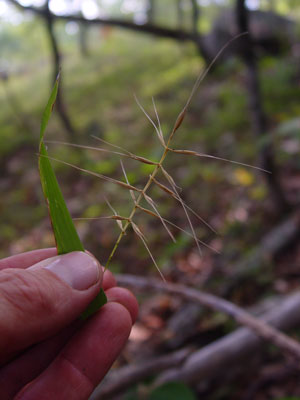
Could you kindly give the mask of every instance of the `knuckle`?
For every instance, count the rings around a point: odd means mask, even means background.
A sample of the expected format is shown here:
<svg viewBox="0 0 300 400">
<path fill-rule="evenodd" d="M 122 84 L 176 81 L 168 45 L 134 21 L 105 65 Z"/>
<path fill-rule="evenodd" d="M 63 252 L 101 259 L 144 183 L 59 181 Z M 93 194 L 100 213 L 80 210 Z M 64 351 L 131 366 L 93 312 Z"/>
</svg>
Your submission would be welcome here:
<svg viewBox="0 0 300 400">
<path fill-rule="evenodd" d="M 50 324 L 46 321 L 53 321 L 59 313 L 59 306 L 63 300 L 58 290 L 55 290 L 55 282 L 44 273 L 38 273 L 31 271 L 19 269 L 7 269 L 0 272 L 0 333 L 1 337 L 0 346 L 0 363 L 13 355 L 15 351 L 34 343 L 35 337 L 46 337 Z"/>
<path fill-rule="evenodd" d="M 26 314 L 27 318 L 31 311 L 36 316 L 46 313 L 49 314 L 56 312 L 57 304 L 57 297 L 54 292 L 53 287 L 44 279 L 37 275 L 25 270 L 6 270 L 1 272 L 0 290 L 1 296 L 8 305 L 8 307 L 21 316 Z"/>
</svg>

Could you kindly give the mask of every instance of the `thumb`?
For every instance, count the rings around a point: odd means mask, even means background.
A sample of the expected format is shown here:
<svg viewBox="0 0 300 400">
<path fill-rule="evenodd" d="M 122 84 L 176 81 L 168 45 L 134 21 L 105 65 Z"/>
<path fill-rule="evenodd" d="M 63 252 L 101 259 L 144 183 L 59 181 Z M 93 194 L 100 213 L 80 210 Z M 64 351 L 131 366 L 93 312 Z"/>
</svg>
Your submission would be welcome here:
<svg viewBox="0 0 300 400">
<path fill-rule="evenodd" d="M 102 268 L 95 258 L 83 252 L 75 252 L 50 258 L 38 263 L 31 267 L 26 269 L 11 268 L 0 271 L 0 361 L 6 360 L 10 355 L 35 343 L 53 335 L 76 319 L 98 293 L 102 280 Z"/>
</svg>

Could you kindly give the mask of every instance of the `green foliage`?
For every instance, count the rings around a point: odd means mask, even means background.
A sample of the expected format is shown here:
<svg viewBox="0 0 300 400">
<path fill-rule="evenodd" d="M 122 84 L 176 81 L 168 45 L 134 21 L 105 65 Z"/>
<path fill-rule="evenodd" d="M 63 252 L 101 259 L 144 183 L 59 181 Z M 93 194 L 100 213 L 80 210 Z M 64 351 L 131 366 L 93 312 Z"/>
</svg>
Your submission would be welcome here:
<svg viewBox="0 0 300 400">
<path fill-rule="evenodd" d="M 78 141 L 84 144 L 98 145 L 89 136 L 93 134 L 153 160 L 158 159 L 161 150 L 152 128 L 133 100 L 134 92 L 152 117 L 154 117 L 150 96 L 154 96 L 161 121 L 163 132 L 167 134 L 203 64 L 194 45 L 161 39 L 112 28 L 106 38 L 99 27 L 91 26 L 88 33 L 89 57 L 82 58 L 78 50 L 78 37 L 66 35 L 64 22 L 56 21 L 55 30 L 63 57 L 63 94 L 68 113 L 78 132 Z M 19 248 L 23 251 L 39 246 L 52 246 L 52 235 L 45 229 L 39 236 L 32 232 L 46 215 L 37 189 L 35 171 L 35 140 L 32 132 L 37 129 L 44 97 L 48 89 L 44 82 L 50 82 L 51 70 L 50 53 L 45 28 L 40 19 L 32 19 L 13 27 L 3 23 L 1 33 L 14 47 L 5 46 L 1 65 L 9 65 L 9 81 L 0 85 L 0 153 L 1 159 L 9 161 L 8 175 L 12 185 L 1 187 L 3 194 L 0 200 L 1 213 L 0 232 L 2 254 L 6 255 L 12 239 L 25 235 L 31 239 L 22 241 Z M 257 139 L 253 140 L 247 106 L 247 95 L 244 84 L 245 72 L 241 62 L 231 62 L 226 65 L 220 62 L 215 72 L 206 78 L 194 99 L 184 124 L 174 142 L 174 147 L 198 149 L 206 153 L 253 164 L 257 162 L 259 147 Z M 182 187 L 185 200 L 207 220 L 216 220 L 219 228 L 233 244 L 226 243 L 223 256 L 226 260 L 226 250 L 233 246 L 232 254 L 245 254 L 268 226 L 259 215 L 258 222 L 237 220 L 229 214 L 241 204 L 251 201 L 251 214 L 269 198 L 263 179 L 256 175 L 253 185 L 245 186 L 238 184 L 234 167 L 217 161 L 171 156 L 165 167 Z M 263 57 L 260 66 L 263 97 L 271 127 L 294 120 L 299 116 L 299 85 L 294 84 L 296 77 L 296 67 L 287 59 Z M 102 196 L 103 191 L 120 213 L 126 215 L 132 203 L 128 195 L 115 187 L 87 177 L 82 178 L 63 164 L 57 164 L 56 169 L 70 202 L 75 202 L 74 213 L 76 217 L 100 217 L 109 212 Z M 120 179 L 120 169 L 118 157 L 85 151 L 81 161 L 74 149 L 49 144 L 53 157 Z M 99 258 L 106 260 L 115 237 L 110 224 L 102 221 L 76 221 L 80 234 Z M 168 244 L 159 227 L 159 220 L 146 227 L 150 244 L 155 243 L 156 253 L 162 263 L 169 257 L 172 262 L 191 247 L 192 240 L 179 236 L 176 244 Z M 159 211 L 168 219 L 176 218 L 180 224 L 184 220 L 176 205 L 154 189 L 152 194 L 159 199 Z M 139 187 L 143 178 L 152 172 L 153 167 L 148 165 L 137 166 L 126 160 L 126 169 L 130 181 Z M 67 140 L 57 115 L 53 115 L 47 129 L 52 139 Z M 123 270 L 128 249 L 136 257 L 140 250 L 129 246 L 132 232 L 128 232 L 125 252 L 119 251 L 114 261 Z M 201 12 L 200 19 L 208 18 L 208 25 L 219 10 L 211 1 Z M 159 22 L 165 23 L 165 9 L 171 8 L 172 0 L 158 3 Z M 274 149 L 277 160 L 283 151 L 282 136 L 278 134 L 274 141 Z M 299 157 L 285 151 L 283 161 L 296 163 Z M 299 142 L 296 121 L 290 128 L 293 132 L 288 136 Z M 211 240 L 211 235 L 199 226 L 197 233 L 201 230 L 201 239 Z M 20 105 L 17 110 L 7 98 L 7 88 L 10 96 Z M 16 172 L 14 158 L 19 158 L 23 164 Z M 185 24 L 189 23 L 190 9 L 185 9 Z M 23 158 L 24 147 L 28 149 L 27 158 Z M 139 216 L 142 226 L 146 217 Z M 174 14 L 169 22 L 175 23 Z M 27 128 L 22 121 L 29 122 Z M 116 1 L 116 12 L 119 6 Z M 143 267 L 148 265 L 144 260 Z"/>
<path fill-rule="evenodd" d="M 55 30 L 63 60 L 63 94 L 68 113 L 78 133 L 78 143 L 97 145 L 89 136 L 93 134 L 152 160 L 159 160 L 161 149 L 150 125 L 133 100 L 134 92 L 152 118 L 154 116 L 151 99 L 154 95 L 164 135 L 170 131 L 171 124 L 181 108 L 203 63 L 193 44 L 175 42 L 112 28 L 105 38 L 101 27 L 91 26 L 88 31 L 89 57 L 82 57 L 78 50 L 78 36 L 67 36 L 64 22 L 55 21 Z M 50 82 L 52 67 L 46 30 L 40 19 L 29 19 L 15 27 L 2 24 L 0 41 L 2 52 L 0 68 L 10 73 L 8 81 L 0 84 L 0 157 L 7 169 L 7 178 L 1 179 L 0 256 L 7 256 L 7 251 L 24 251 L 37 247 L 52 246 L 53 235 L 42 222 L 46 215 L 37 186 L 34 132 L 38 126 L 44 97 L 48 89 L 44 82 Z M 220 235 L 216 237 L 201 225 L 197 224 L 197 236 L 221 250 L 221 264 L 230 267 L 235 260 L 246 257 L 274 222 L 263 210 L 268 209 L 269 193 L 261 175 L 222 162 L 171 155 L 165 166 L 182 188 L 185 202 L 216 227 Z M 252 135 L 245 85 L 245 68 L 241 62 L 231 61 L 225 65 L 221 61 L 213 73 L 206 78 L 194 99 L 184 124 L 174 142 L 174 148 L 189 148 L 206 153 L 256 165 L 261 142 Z M 291 168 L 300 163 L 297 151 L 299 144 L 299 90 L 297 68 L 291 57 L 273 58 L 262 57 L 259 67 L 263 96 L 262 100 L 267 113 L 276 162 L 284 176 L 286 163 Z M 80 175 L 62 164 L 57 164 L 56 173 L 64 187 L 75 217 L 102 217 L 109 212 L 102 196 L 103 192 L 122 215 L 126 215 L 132 206 L 132 200 L 126 191 L 89 177 Z M 189 268 L 183 273 L 179 264 L 189 267 L 189 256 L 193 250 L 193 239 L 176 231 L 176 243 L 167 240 L 157 221 L 146 222 L 147 216 L 138 215 L 138 222 L 145 232 L 161 266 L 171 266 L 172 278 L 194 284 L 197 277 L 214 267 L 213 255 L 205 253 L 201 267 L 190 275 Z M 70 162 L 84 168 L 120 179 L 121 170 L 118 157 L 91 151 L 76 152 L 73 148 L 49 144 L 53 157 Z M 107 258 L 116 237 L 109 221 L 76 221 L 80 235 L 91 251 L 103 260 Z M 132 232 L 128 231 L 121 249 L 111 265 L 113 272 L 148 273 L 149 257 L 132 239 Z M 277 274 L 270 262 L 257 263 L 254 259 L 256 267 L 248 287 L 244 282 L 237 290 L 233 300 L 242 302 L 243 292 L 251 292 L 258 302 L 260 293 L 257 288 L 268 285 L 270 294 L 276 292 L 275 285 L 269 282 Z M 158 202 L 160 214 L 186 229 L 184 218 L 177 205 L 154 187 L 150 194 Z M 150 400 L 169 399 L 195 399 L 193 393 L 177 382 L 156 389 L 150 396 Z M 146 176 L 153 172 L 153 166 L 144 164 L 137 165 L 126 159 L 125 164 L 129 181 L 140 188 Z M 158 3 L 158 23 L 173 26 L 177 19 L 173 0 Z M 219 10 L 214 1 L 201 6 L 199 28 L 205 33 Z M 47 129 L 52 138 L 66 141 L 66 135 L 57 116 L 53 115 Z M 299 8 L 298 0 L 277 0 L 271 4 L 278 11 Z M 237 384 L 220 389 L 218 398 L 231 398 Z M 57 182 L 48 158 L 44 152 L 45 167 L 55 187 Z M 224 283 L 227 267 L 215 278 L 217 293 Z M 138 400 L 148 388 L 135 388 L 128 399 Z M 190 10 L 188 6 L 184 11 L 183 27 L 190 30 Z M 234 325 L 229 321 L 222 332 L 232 330 Z M 262 8 L 269 9 L 270 1 L 260 1 Z M 246 210 L 245 219 L 239 219 L 239 210 Z M 120 9 L 121 0 L 114 3 L 115 11 Z M 83 249 L 77 235 L 75 247 Z M 286 397 L 277 400 L 295 400 L 299 397 Z M 227 0 L 222 4 L 232 6 L 233 0 Z M 72 242 L 65 250 L 73 248 Z"/>
<path fill-rule="evenodd" d="M 171 382 L 164 384 L 154 390 L 149 396 L 149 400 L 196 400 L 196 397 L 190 388 L 184 384 L 179 382 Z"/>
<path fill-rule="evenodd" d="M 300 397 L 294 397 L 296 396 L 289 397 L 289 396 L 287 397 L 282 397 L 275 399 L 278 400 L 300 400 Z"/>
</svg>

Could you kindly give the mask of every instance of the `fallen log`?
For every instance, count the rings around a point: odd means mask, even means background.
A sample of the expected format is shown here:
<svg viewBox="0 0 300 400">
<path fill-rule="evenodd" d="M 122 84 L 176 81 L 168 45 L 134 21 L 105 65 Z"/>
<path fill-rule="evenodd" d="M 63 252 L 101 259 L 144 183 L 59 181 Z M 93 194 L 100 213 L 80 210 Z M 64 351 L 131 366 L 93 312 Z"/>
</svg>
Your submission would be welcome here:
<svg viewBox="0 0 300 400">
<path fill-rule="evenodd" d="M 299 237 L 300 229 L 300 213 L 296 212 L 275 227 L 262 238 L 260 245 L 253 249 L 248 256 L 246 256 L 243 260 L 233 264 L 230 270 L 226 270 L 227 284 L 223 285 L 221 291 L 221 296 L 228 296 L 232 289 L 233 289 L 242 281 L 252 276 L 261 269 L 261 267 L 264 263 L 268 263 L 281 251 L 289 244 Z"/>
<path fill-rule="evenodd" d="M 265 341 L 248 328 L 242 327 L 220 339 L 219 339 L 199 350 L 194 350 L 191 355 L 191 348 L 185 348 L 175 352 L 170 353 L 166 356 L 156 357 L 146 362 L 135 365 L 126 366 L 110 373 L 105 381 L 96 389 L 90 400 L 98 400 L 112 399 L 117 394 L 134 384 L 141 381 L 146 378 L 161 372 L 155 383 L 156 385 L 170 381 L 183 381 L 187 383 L 196 383 L 201 380 L 205 380 L 209 381 L 216 378 L 224 373 L 229 367 L 234 368 L 257 356 L 265 344 Z M 283 297 L 278 300 L 274 299 L 270 302 L 264 302 L 254 308 L 262 310 L 262 314 L 260 318 L 280 330 L 287 331 L 300 325 L 300 291 Z M 119 283 L 125 284 L 126 278 L 119 277 Z M 134 286 L 132 281 L 130 286 Z"/>
<path fill-rule="evenodd" d="M 178 368 L 167 371 L 158 378 L 157 384 L 170 381 L 179 380 L 188 383 L 199 382 L 199 379 L 208 380 L 215 378 L 231 366 L 240 364 L 248 360 L 259 352 L 266 343 L 249 329 L 243 327 L 195 352 L 189 357 L 183 365 Z M 288 296 L 269 312 L 263 315 L 262 318 L 265 322 L 281 330 L 286 331 L 290 330 L 300 325 L 300 315 L 299 311 L 300 303 L 300 291 Z"/>
<path fill-rule="evenodd" d="M 198 289 L 192 288 L 179 284 L 169 283 L 160 281 L 157 279 L 140 277 L 131 275 L 122 274 L 122 275 L 117 276 L 117 281 L 122 285 L 127 285 L 144 290 L 150 290 L 163 291 L 174 295 L 179 296 L 188 301 L 191 301 L 215 311 L 223 313 L 233 318 L 236 322 L 249 328 L 260 337 L 280 348 L 287 356 L 300 359 L 300 343 L 292 338 L 286 335 L 262 320 L 255 317 L 245 310 L 229 301 Z"/>
<path fill-rule="evenodd" d="M 192 350 L 191 348 L 185 348 L 174 352 L 147 360 L 143 364 L 135 365 L 129 365 L 110 372 L 108 379 L 103 382 L 103 385 L 98 386 L 90 398 L 90 400 L 103 400 L 107 399 L 111 400 L 113 396 L 128 388 L 134 383 L 141 381 L 146 377 L 155 375 L 160 372 L 173 367 L 181 365 L 187 357 L 191 354 Z"/>
</svg>

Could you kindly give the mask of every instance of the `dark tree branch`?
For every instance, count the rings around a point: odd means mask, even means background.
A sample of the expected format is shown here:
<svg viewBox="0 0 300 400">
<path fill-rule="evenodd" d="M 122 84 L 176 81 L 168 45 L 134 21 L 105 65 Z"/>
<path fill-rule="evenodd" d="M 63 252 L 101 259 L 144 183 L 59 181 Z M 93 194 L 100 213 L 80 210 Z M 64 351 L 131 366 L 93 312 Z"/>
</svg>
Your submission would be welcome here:
<svg viewBox="0 0 300 400">
<path fill-rule="evenodd" d="M 285 248 L 299 238 L 300 230 L 300 213 L 297 212 L 276 226 L 264 236 L 260 240 L 260 244 L 251 250 L 247 256 L 230 266 L 231 269 L 224 267 L 226 278 L 218 290 L 218 295 L 227 298 L 232 295 L 232 292 L 248 279 L 252 281 L 256 274 L 264 274 L 270 261 Z M 187 340 L 194 335 L 194 328 L 199 322 L 203 316 L 204 308 L 195 303 L 189 302 L 179 309 L 168 321 L 167 330 L 173 334 L 164 344 L 168 349 L 173 349 L 177 348 L 183 343 L 187 343 Z M 210 281 L 206 282 L 206 287 L 214 287 L 214 278 Z"/>
<path fill-rule="evenodd" d="M 252 400 L 258 397 L 261 390 L 272 386 L 277 384 L 282 384 L 286 383 L 288 378 L 293 377 L 299 380 L 299 371 L 297 367 L 292 362 L 291 364 L 283 365 L 278 366 L 275 370 L 266 371 L 262 371 L 262 375 L 251 382 L 245 394 L 241 400 Z"/>
<path fill-rule="evenodd" d="M 179 284 L 167 283 L 156 280 L 158 279 L 145 278 L 124 274 L 117 277 L 117 280 L 123 285 L 127 285 L 146 290 L 152 289 L 164 291 L 181 297 L 188 301 L 195 302 L 211 309 L 225 314 L 233 318 L 236 322 L 249 328 L 259 337 L 277 346 L 285 353 L 300 360 L 300 343 L 272 327 L 263 321 L 254 317 L 246 311 L 229 301 L 205 292 Z"/>
<path fill-rule="evenodd" d="M 154 36 L 180 41 L 190 41 L 195 43 L 200 53 L 208 64 L 209 60 L 199 35 L 193 32 L 189 32 L 183 29 L 177 29 L 167 28 L 149 23 L 142 25 L 135 24 L 134 22 L 124 20 L 116 18 L 97 18 L 89 20 L 80 15 L 56 15 L 52 13 L 51 14 L 54 20 L 73 21 L 83 24 L 92 25 L 104 25 L 113 26 L 141 33 L 150 34 Z M 23 11 L 30 11 L 41 17 L 45 17 L 45 10 L 42 8 L 21 5 L 17 0 L 7 0 Z"/>
<path fill-rule="evenodd" d="M 180 380 L 189 383 L 199 382 L 199 379 L 204 380 L 208 380 L 218 377 L 226 376 L 228 366 L 237 367 L 240 369 L 247 368 L 248 362 L 263 349 L 264 343 L 258 336 L 246 328 L 239 328 L 233 332 L 208 345 L 202 349 L 200 349 L 192 354 L 183 365 L 165 373 L 158 378 L 157 384 L 172 381 Z M 261 317 L 266 323 L 276 327 L 278 329 L 285 331 L 298 327 L 300 323 L 299 311 L 300 299 L 300 292 L 295 293 L 287 296 L 283 299 L 270 310 L 263 314 Z"/>
<path fill-rule="evenodd" d="M 189 354 L 190 349 L 186 348 L 180 350 L 161 357 L 123 367 L 109 374 L 107 378 L 95 391 L 91 396 L 91 400 L 98 400 L 110 399 L 117 393 L 121 392 L 146 378 L 161 372 L 161 375 L 157 378 L 156 384 L 171 381 L 184 381 L 188 383 L 194 383 L 202 381 L 209 381 L 221 377 L 227 376 L 229 365 L 231 370 L 237 367 L 240 371 L 248 367 L 250 360 L 262 350 L 264 343 L 257 335 L 247 328 L 242 327 L 202 348 Z M 300 323 L 300 315 L 299 311 L 300 303 L 300 293 L 298 292 L 275 301 L 272 307 L 266 306 L 262 303 L 261 318 L 278 329 L 285 330 L 296 328 Z M 138 288 L 142 286 L 139 283 L 135 284 L 133 278 L 130 283 L 131 287 Z M 122 276 L 119 276 L 119 283 L 129 283 L 127 279 L 122 280 Z M 174 365 L 170 365 L 173 359 Z"/>
<path fill-rule="evenodd" d="M 134 383 L 142 380 L 146 377 L 153 375 L 170 368 L 178 367 L 183 364 L 187 357 L 191 354 L 192 350 L 191 348 L 186 348 L 161 356 L 146 360 L 143 364 L 135 365 L 129 365 L 117 370 L 111 372 L 108 380 L 103 382 L 103 385 L 101 385 L 95 390 L 89 400 L 103 399 L 111 399 L 116 394 L 127 388 Z"/>
<path fill-rule="evenodd" d="M 53 61 L 53 75 L 52 77 L 53 85 L 60 71 L 61 65 L 61 57 L 54 31 L 54 23 L 53 16 L 49 9 L 49 0 L 46 3 L 42 16 L 45 22 L 46 27 L 51 49 Z M 59 89 L 57 95 L 56 104 L 56 108 L 61 121 L 65 129 L 68 134 L 71 141 L 76 141 L 76 132 L 67 113 L 65 105 L 63 100 L 62 89 L 62 77 L 61 75 Z"/>
<path fill-rule="evenodd" d="M 196 44 L 199 54 L 202 55 L 206 62 L 210 62 L 211 60 L 207 50 L 206 49 L 201 35 L 198 28 L 199 16 L 200 16 L 198 2 L 197 4 L 197 0 L 191 0 L 192 12 L 192 29 L 194 36 L 196 39 Z"/>
<path fill-rule="evenodd" d="M 46 26 L 50 44 L 53 58 L 53 64 L 54 66 L 52 79 L 53 83 L 54 83 L 59 73 L 61 66 L 61 58 L 54 32 L 54 28 L 53 19 L 52 15 L 49 9 L 49 0 L 46 3 L 45 7 L 45 11 L 43 15 L 43 17 L 46 23 Z"/>
<path fill-rule="evenodd" d="M 57 20 L 68 21 L 73 21 L 90 25 L 105 25 L 114 26 L 138 32 L 151 34 L 155 36 L 163 37 L 183 41 L 194 41 L 196 40 L 193 33 L 182 30 L 167 28 L 150 24 L 138 25 L 134 23 L 129 21 L 125 21 L 121 19 L 113 18 L 97 18 L 89 20 L 84 18 L 83 16 L 75 15 L 56 15 L 51 13 L 52 17 Z M 7 0 L 16 6 L 20 9 L 30 11 L 44 18 L 45 13 L 45 9 L 32 6 L 24 6 L 20 4 L 17 0 Z"/>
<path fill-rule="evenodd" d="M 276 226 L 260 240 L 260 244 L 251 251 L 244 258 L 233 265 L 231 269 L 227 273 L 228 278 L 221 290 L 222 296 L 228 296 L 230 292 L 239 286 L 241 282 L 254 276 L 259 271 L 263 271 L 262 267 L 266 262 L 268 263 L 288 245 L 292 243 L 299 238 L 300 230 L 300 213 L 297 212 Z"/>
<path fill-rule="evenodd" d="M 191 0 L 192 10 L 192 27 L 194 34 L 198 34 L 198 28 L 199 14 L 199 10 L 197 2 L 197 0 Z"/>
<path fill-rule="evenodd" d="M 249 33 L 241 38 L 241 56 L 245 64 L 247 72 L 247 84 L 249 108 L 251 116 L 253 129 L 254 132 L 259 139 L 263 137 L 266 138 L 267 132 L 267 123 L 265 113 L 263 109 L 257 64 L 254 49 L 254 44 L 250 33 Z M 270 174 L 265 175 L 272 197 L 277 208 L 281 212 L 286 212 L 289 208 L 279 182 L 278 177 L 278 172 L 275 163 L 270 140 L 264 140 L 264 143 L 261 148 L 260 153 L 260 164 L 263 169 L 273 172 Z M 248 16 L 249 14 L 245 4 L 245 0 L 237 0 L 236 5 L 236 11 L 237 25 L 240 32 L 249 32 Z"/>
<path fill-rule="evenodd" d="M 83 57 L 88 57 L 89 55 L 88 36 L 88 26 L 85 24 L 80 24 L 79 29 L 79 46 L 80 52 Z"/>
<path fill-rule="evenodd" d="M 180 30 L 181 29 L 182 29 L 184 21 L 184 13 L 182 4 L 182 0 L 176 0 L 176 8 L 177 20 L 177 24 Z"/>
<path fill-rule="evenodd" d="M 148 23 L 152 24 L 155 18 L 156 12 L 156 0 L 148 0 L 147 15 L 147 19 Z"/>
</svg>

